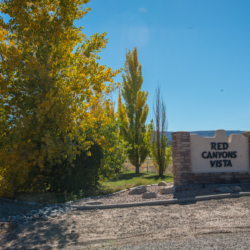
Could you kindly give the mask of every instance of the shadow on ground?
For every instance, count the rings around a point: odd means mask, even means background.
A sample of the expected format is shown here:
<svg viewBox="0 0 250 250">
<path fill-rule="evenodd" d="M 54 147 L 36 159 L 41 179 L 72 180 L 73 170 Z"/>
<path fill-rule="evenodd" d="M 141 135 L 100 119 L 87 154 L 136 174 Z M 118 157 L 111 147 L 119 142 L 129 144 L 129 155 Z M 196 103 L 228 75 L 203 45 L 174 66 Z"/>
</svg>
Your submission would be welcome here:
<svg viewBox="0 0 250 250">
<path fill-rule="evenodd" d="M 145 179 L 152 180 L 152 179 L 156 181 L 158 181 L 164 178 L 164 179 L 167 178 L 172 179 L 173 178 L 172 175 L 165 175 L 161 176 L 157 175 L 152 175 L 154 176 L 147 176 L 143 178 Z"/>
<path fill-rule="evenodd" d="M 53 249 L 58 248 L 60 249 L 67 245 L 67 246 L 72 244 L 78 240 L 79 234 L 74 231 L 74 220 L 70 223 L 63 220 L 54 219 L 50 221 L 38 221 L 32 222 L 28 224 L 22 225 L 11 231 L 7 233 L 0 236 L 0 249 L 10 249 L 8 250 L 17 249 Z"/>
<path fill-rule="evenodd" d="M 183 198 L 193 198 L 199 196 L 204 196 L 221 194 L 224 193 L 217 190 L 217 188 L 223 187 L 228 186 L 226 187 L 230 187 L 230 184 L 224 185 L 226 184 L 215 184 L 213 185 L 204 185 L 200 186 L 200 185 L 195 186 L 177 187 L 173 197 L 174 198 L 178 199 Z M 240 183 L 236 185 L 242 188 L 242 192 L 250 192 L 250 184 L 240 184 Z"/>
<path fill-rule="evenodd" d="M 120 174 L 116 177 L 118 178 L 110 179 L 109 182 L 116 182 L 117 180 L 121 181 L 123 180 L 127 180 L 127 181 L 132 179 L 134 178 L 141 177 L 146 180 L 152 180 L 152 179 L 156 181 L 160 180 L 164 178 L 168 178 L 171 179 L 173 178 L 172 175 L 166 175 L 160 176 L 156 174 L 157 175 L 150 175 L 149 177 L 147 173 L 138 173 L 140 174 L 132 173 L 127 173 L 125 174 Z"/>
</svg>

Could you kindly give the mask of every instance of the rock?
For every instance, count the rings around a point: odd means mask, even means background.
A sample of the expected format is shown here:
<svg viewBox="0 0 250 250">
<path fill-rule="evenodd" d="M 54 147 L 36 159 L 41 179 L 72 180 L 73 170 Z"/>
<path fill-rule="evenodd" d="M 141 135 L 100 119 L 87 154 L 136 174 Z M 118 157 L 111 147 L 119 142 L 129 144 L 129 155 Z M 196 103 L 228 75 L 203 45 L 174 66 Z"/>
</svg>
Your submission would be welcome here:
<svg viewBox="0 0 250 250">
<path fill-rule="evenodd" d="M 158 185 L 159 186 L 167 186 L 167 183 L 165 181 L 161 181 Z"/>
<path fill-rule="evenodd" d="M 154 192 L 147 192 L 142 194 L 142 198 L 148 199 L 152 198 L 156 198 L 157 196 L 158 195 Z"/>
<path fill-rule="evenodd" d="M 160 190 L 160 193 L 163 194 L 171 194 L 175 193 L 175 188 L 176 190 L 175 186 L 171 185 L 173 186 L 166 187 Z"/>
<path fill-rule="evenodd" d="M 232 193 L 233 192 L 232 189 L 231 189 L 228 187 L 221 187 L 214 190 L 222 193 Z"/>
<path fill-rule="evenodd" d="M 65 203 L 65 206 L 70 206 L 71 204 L 72 202 L 73 204 L 73 201 L 69 201 Z"/>
<path fill-rule="evenodd" d="M 242 191 L 241 187 L 237 186 L 232 186 L 229 188 L 231 188 L 233 192 L 241 192 Z"/>
<path fill-rule="evenodd" d="M 118 193 L 116 194 L 123 193 L 127 190 L 121 190 L 115 193 Z"/>
<path fill-rule="evenodd" d="M 53 218 L 58 216 L 58 214 L 53 213 L 49 216 Z"/>
<path fill-rule="evenodd" d="M 41 217 L 45 220 L 48 220 L 50 218 L 46 215 L 44 215 Z"/>
<path fill-rule="evenodd" d="M 102 202 L 95 201 L 93 202 L 86 202 L 85 205 L 100 205 L 104 203 Z"/>
<path fill-rule="evenodd" d="M 29 205 L 36 205 L 36 203 L 32 202 L 28 202 Z"/>
<path fill-rule="evenodd" d="M 131 190 L 128 194 L 132 195 L 133 194 L 141 194 L 146 192 L 147 190 L 146 186 L 142 185 L 139 186 Z"/>
</svg>

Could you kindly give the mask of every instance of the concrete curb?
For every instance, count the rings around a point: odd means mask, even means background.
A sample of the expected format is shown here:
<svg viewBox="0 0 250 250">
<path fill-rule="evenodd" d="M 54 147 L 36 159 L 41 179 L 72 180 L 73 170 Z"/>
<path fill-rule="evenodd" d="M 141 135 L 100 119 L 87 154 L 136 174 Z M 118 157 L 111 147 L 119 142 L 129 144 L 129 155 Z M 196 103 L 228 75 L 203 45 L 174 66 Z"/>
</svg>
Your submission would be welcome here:
<svg viewBox="0 0 250 250">
<path fill-rule="evenodd" d="M 206 200 L 215 199 L 232 198 L 236 198 L 244 196 L 250 196 L 250 192 L 241 192 L 239 193 L 230 193 L 214 195 L 200 196 L 199 196 L 192 198 L 184 198 L 176 199 L 162 200 L 154 201 L 142 202 L 128 203 L 114 204 L 100 205 L 96 205 L 90 206 L 92 205 L 83 206 L 71 205 L 72 208 L 76 208 L 78 210 L 86 210 L 101 209 L 122 208 L 130 207 L 145 206 L 165 205 L 176 204 L 184 203 L 189 202 L 194 202 Z"/>
</svg>

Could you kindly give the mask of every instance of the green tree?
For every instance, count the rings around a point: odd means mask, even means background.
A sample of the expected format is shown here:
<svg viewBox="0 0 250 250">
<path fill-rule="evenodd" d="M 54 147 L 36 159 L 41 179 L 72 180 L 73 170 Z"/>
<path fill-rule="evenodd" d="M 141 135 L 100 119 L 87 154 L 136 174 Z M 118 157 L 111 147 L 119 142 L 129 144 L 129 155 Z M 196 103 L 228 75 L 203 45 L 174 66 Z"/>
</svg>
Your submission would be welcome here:
<svg viewBox="0 0 250 250">
<path fill-rule="evenodd" d="M 5 0 L 0 2 L 0 12 L 9 15 L 10 19 L 7 23 L 0 17 L 0 96 L 1 100 L 0 107 L 0 125 L 4 130 L 4 134 L 0 136 L 0 195 L 11 195 L 29 180 L 35 187 L 39 173 L 52 171 L 53 166 L 59 165 L 67 158 L 68 166 L 73 167 L 76 156 L 83 152 L 90 156 L 91 151 L 86 153 L 93 143 L 89 138 L 94 138 L 94 142 L 99 145 L 108 138 L 97 133 L 99 124 L 104 127 L 112 121 L 105 108 L 108 104 L 112 105 L 108 95 L 118 86 L 112 79 L 121 71 L 112 69 L 98 63 L 99 57 L 97 53 L 106 47 L 107 40 L 104 34 L 94 34 L 88 39 L 82 32 L 82 27 L 75 27 L 74 21 L 82 18 L 89 12 L 90 8 L 83 9 L 83 5 L 89 2 L 89 0 Z"/>
<path fill-rule="evenodd" d="M 166 114 L 166 107 L 164 102 L 163 102 L 160 90 L 160 87 L 157 87 L 154 102 L 154 108 L 153 106 L 154 114 L 154 123 L 151 121 L 148 138 L 150 138 L 150 144 L 149 142 L 150 150 L 150 155 L 152 159 L 154 165 L 157 169 L 160 177 L 161 176 L 162 176 L 167 167 L 171 164 L 172 160 L 172 150 L 171 145 L 167 146 L 167 138 L 164 133 L 167 131 L 167 126 L 168 126 Z"/>
<path fill-rule="evenodd" d="M 138 55 L 137 50 L 138 49 L 134 48 L 133 52 L 129 51 L 126 54 L 125 69 L 125 76 L 123 73 L 123 81 L 122 96 L 124 100 L 125 104 L 122 103 L 121 95 L 119 91 L 118 108 L 118 112 L 122 125 L 120 128 L 121 133 L 124 138 L 131 146 L 131 148 L 128 152 L 130 162 L 134 165 L 136 169 L 136 173 L 139 173 L 139 168 L 146 158 L 148 154 L 148 150 L 144 143 L 144 139 L 146 131 L 146 127 L 145 123 L 147 118 L 148 112 L 148 107 L 146 103 L 148 92 L 140 90 L 143 82 L 142 72 L 142 68 L 138 60 Z"/>
</svg>

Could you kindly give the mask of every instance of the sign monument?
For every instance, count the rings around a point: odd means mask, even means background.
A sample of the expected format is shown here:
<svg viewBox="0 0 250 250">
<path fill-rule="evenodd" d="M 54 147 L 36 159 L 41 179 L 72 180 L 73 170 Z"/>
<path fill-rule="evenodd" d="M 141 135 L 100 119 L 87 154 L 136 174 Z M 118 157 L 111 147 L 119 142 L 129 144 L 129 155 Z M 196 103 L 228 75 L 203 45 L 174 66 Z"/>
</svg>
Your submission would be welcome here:
<svg viewBox="0 0 250 250">
<path fill-rule="evenodd" d="M 244 132 L 243 135 L 233 134 L 227 137 L 225 130 L 216 130 L 214 137 L 202 137 L 196 134 L 192 135 L 188 132 L 176 132 L 172 133 L 173 159 L 173 168 L 174 184 L 177 185 L 200 184 L 232 183 L 250 182 L 249 148 L 250 138 L 250 132 Z"/>
</svg>

